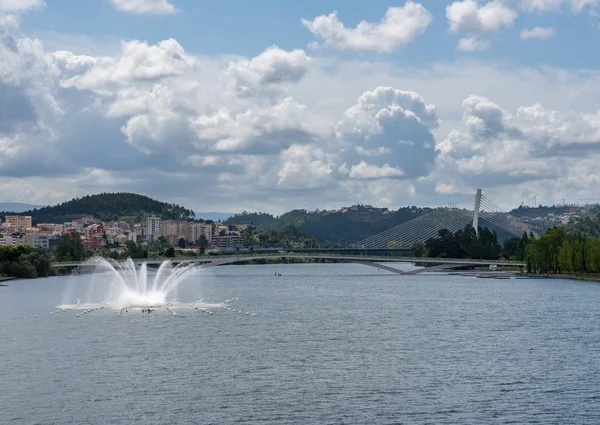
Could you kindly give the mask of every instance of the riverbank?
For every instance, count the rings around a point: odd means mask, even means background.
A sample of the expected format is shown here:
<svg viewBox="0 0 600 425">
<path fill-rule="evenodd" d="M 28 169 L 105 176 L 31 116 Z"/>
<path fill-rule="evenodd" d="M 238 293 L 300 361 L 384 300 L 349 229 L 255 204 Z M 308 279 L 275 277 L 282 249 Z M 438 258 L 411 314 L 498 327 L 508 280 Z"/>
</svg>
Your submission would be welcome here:
<svg viewBox="0 0 600 425">
<path fill-rule="evenodd" d="M 593 273 L 585 274 L 545 274 L 529 273 L 525 273 L 524 275 L 532 277 L 542 278 L 561 279 L 580 280 L 585 281 L 589 281 L 600 282 L 600 274 Z"/>
<path fill-rule="evenodd" d="M 18 278 L 14 277 L 4 277 L 0 276 L 0 287 L 4 287 L 9 286 L 3 283 L 3 282 L 12 281 L 10 280 L 15 280 Z"/>
</svg>

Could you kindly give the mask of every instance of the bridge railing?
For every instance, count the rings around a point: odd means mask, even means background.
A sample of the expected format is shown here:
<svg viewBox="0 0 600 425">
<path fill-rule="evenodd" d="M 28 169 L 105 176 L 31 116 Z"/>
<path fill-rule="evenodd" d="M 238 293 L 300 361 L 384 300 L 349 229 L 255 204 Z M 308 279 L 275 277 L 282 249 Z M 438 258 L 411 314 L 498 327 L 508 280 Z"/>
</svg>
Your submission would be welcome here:
<svg viewBox="0 0 600 425">
<path fill-rule="evenodd" d="M 251 261 L 254 259 L 277 258 L 287 258 L 291 257 L 313 259 L 325 259 L 329 258 L 342 261 L 346 259 L 350 260 L 367 258 L 383 262 L 387 260 L 395 262 L 436 263 L 446 262 L 449 263 L 462 263 L 487 265 L 491 264 L 521 267 L 525 266 L 525 262 L 513 262 L 505 260 L 491 260 L 460 258 L 411 257 L 407 256 L 385 256 L 345 255 L 329 253 L 324 253 L 319 255 L 290 252 L 267 255 L 263 254 L 249 255 L 206 256 L 200 257 L 171 257 L 157 258 L 133 259 L 135 263 L 150 262 L 160 262 L 168 260 L 175 262 L 210 263 L 220 260 L 236 262 Z M 67 266 L 66 267 L 84 265 L 88 263 L 93 266 L 89 259 L 84 261 L 58 262 L 53 262 L 52 265 L 56 267 Z M 115 260 L 121 264 L 128 260 Z"/>
</svg>

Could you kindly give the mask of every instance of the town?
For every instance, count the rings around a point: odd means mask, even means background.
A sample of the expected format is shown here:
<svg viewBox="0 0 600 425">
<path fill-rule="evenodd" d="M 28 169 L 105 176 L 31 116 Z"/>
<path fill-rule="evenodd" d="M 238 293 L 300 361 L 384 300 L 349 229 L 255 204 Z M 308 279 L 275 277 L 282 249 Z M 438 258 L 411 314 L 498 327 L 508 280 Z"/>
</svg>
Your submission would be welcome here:
<svg viewBox="0 0 600 425">
<path fill-rule="evenodd" d="M 241 248 L 241 236 L 238 228 L 210 221 L 203 222 L 176 220 L 165 220 L 155 216 L 146 217 L 145 223 L 130 224 L 126 221 L 102 221 L 90 216 L 79 218 L 63 223 L 39 223 L 33 227 L 32 216 L 20 215 L 7 215 L 0 227 L 0 246 L 15 246 L 24 245 L 49 251 L 63 235 L 79 235 L 84 248 L 95 253 L 106 248 L 116 253 L 125 252 L 128 241 L 138 244 L 146 245 L 153 242 L 159 242 L 183 251 L 196 253 L 200 251 L 205 253 L 218 252 L 229 253 Z"/>
</svg>

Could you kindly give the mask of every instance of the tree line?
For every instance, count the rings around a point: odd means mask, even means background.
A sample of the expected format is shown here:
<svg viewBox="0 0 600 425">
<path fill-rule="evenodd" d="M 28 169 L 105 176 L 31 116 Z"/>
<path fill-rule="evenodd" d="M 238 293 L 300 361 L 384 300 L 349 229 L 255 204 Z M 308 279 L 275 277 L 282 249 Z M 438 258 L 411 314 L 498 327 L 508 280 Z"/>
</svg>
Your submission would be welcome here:
<svg viewBox="0 0 600 425">
<path fill-rule="evenodd" d="M 525 256 L 528 272 L 539 273 L 600 273 L 600 236 L 593 236 L 577 231 L 570 231 L 564 227 L 558 226 L 549 229 L 543 236 L 530 241 L 527 247 Z"/>
<path fill-rule="evenodd" d="M 48 253 L 41 249 L 34 249 L 24 244 L 19 246 L 4 246 L 0 247 L 0 275 L 21 278 L 30 278 L 45 277 L 54 275 L 56 271 L 52 266 L 52 258 Z"/>
<path fill-rule="evenodd" d="M 595 232 L 593 222 L 600 219 L 597 217 L 591 220 L 584 219 L 570 225 L 571 229 L 563 226 L 556 226 L 551 228 L 543 235 L 536 238 L 532 233 L 506 239 L 502 245 L 498 242 L 496 233 L 485 228 L 480 228 L 477 236 L 472 226 L 468 226 L 454 233 L 441 229 L 438 236 L 430 239 L 423 244 L 414 244 L 412 253 L 417 256 L 498 260 L 525 261 L 528 273 L 575 274 L 600 273 L 600 234 Z M 571 228 L 579 226 L 578 225 L 597 234 L 592 235 Z"/>
<path fill-rule="evenodd" d="M 496 232 L 485 227 L 479 227 L 477 231 L 470 225 L 453 233 L 446 229 L 440 230 L 437 236 L 429 239 L 424 243 L 414 244 L 412 248 L 413 255 L 418 257 L 422 256 L 440 258 L 467 258 L 474 259 L 524 261 L 526 254 L 526 249 L 534 235 L 524 234 L 520 237 L 513 237 L 505 239 L 501 245 Z"/>
</svg>

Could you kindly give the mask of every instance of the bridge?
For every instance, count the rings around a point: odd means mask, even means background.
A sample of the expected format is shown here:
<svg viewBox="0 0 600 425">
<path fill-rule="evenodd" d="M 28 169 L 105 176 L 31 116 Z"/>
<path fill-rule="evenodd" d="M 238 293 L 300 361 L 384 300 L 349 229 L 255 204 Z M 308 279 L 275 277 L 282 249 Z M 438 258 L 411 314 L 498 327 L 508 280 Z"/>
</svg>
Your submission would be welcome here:
<svg viewBox="0 0 600 425">
<path fill-rule="evenodd" d="M 398 258 L 387 258 L 377 257 L 355 256 L 315 255 L 281 254 L 279 255 L 233 256 L 209 258 L 175 259 L 169 259 L 173 264 L 185 263 L 196 264 L 202 267 L 224 266 L 260 260 L 275 259 L 309 259 L 321 261 L 332 261 L 342 263 L 354 263 L 374 267 L 401 275 L 413 275 L 427 272 L 440 271 L 463 267 L 486 267 L 490 265 L 495 265 L 513 267 L 526 267 L 524 262 L 501 262 L 490 260 L 456 259 L 402 257 Z M 423 264 L 428 266 L 417 270 L 405 271 L 392 267 L 388 263 L 404 263 Z M 94 263 L 84 261 L 80 262 L 58 262 L 52 264 L 56 267 L 94 267 Z M 133 260 L 137 267 L 145 262 L 148 266 L 158 266 L 168 259 L 145 259 L 147 260 Z"/>
<path fill-rule="evenodd" d="M 453 233 L 471 224 L 477 233 L 480 227 L 495 227 L 512 236 L 521 237 L 524 232 L 528 234 L 532 233 L 537 237 L 538 233 L 532 226 L 505 212 L 492 201 L 482 194 L 482 190 L 478 189 L 474 197 L 473 210 L 454 208 L 438 208 L 429 213 L 352 244 L 354 248 L 377 249 L 410 247 L 417 243 L 423 243 L 431 238 L 435 238 L 440 230 L 445 229 Z"/>
<path fill-rule="evenodd" d="M 362 264 L 379 268 L 400 274 L 414 274 L 431 271 L 473 266 L 504 265 L 514 267 L 525 267 L 525 262 L 501 262 L 488 260 L 454 259 L 402 257 L 387 258 L 380 255 L 397 254 L 401 255 L 411 251 L 414 243 L 422 243 L 437 236 L 440 230 L 445 229 L 453 233 L 471 224 L 477 233 L 480 227 L 492 227 L 503 231 L 510 235 L 520 237 L 524 233 L 538 235 L 534 228 L 507 213 L 482 194 L 482 190 L 478 189 L 474 197 L 473 210 L 454 208 L 438 208 L 428 213 L 346 247 L 336 248 L 305 248 L 295 249 L 293 253 L 254 255 L 250 256 L 239 253 L 221 257 L 210 257 L 186 259 L 170 259 L 174 263 L 186 262 L 198 264 L 205 267 L 226 265 L 258 260 L 277 258 L 288 258 L 324 260 Z M 423 269 L 407 272 L 382 264 L 382 262 L 391 263 L 416 263 L 429 265 Z M 52 265 L 59 267 L 77 267 L 86 265 L 86 262 L 57 262 Z M 167 259 L 147 259 L 136 263 L 146 262 L 150 266 L 157 266 Z"/>
</svg>

